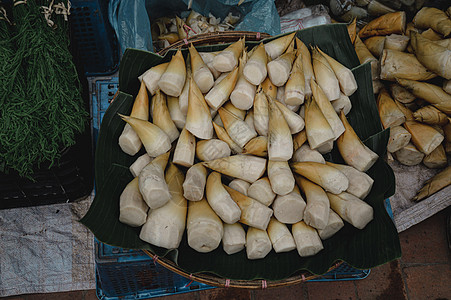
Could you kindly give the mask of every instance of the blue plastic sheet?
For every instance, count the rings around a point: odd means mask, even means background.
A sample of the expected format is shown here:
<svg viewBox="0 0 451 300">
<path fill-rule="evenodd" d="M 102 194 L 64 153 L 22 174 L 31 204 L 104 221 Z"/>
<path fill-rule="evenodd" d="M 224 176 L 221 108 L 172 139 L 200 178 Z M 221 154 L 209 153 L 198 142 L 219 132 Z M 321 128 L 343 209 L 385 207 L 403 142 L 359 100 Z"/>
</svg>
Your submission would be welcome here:
<svg viewBox="0 0 451 300">
<path fill-rule="evenodd" d="M 150 27 L 151 21 L 164 16 L 172 16 L 188 10 L 188 0 L 110 0 L 109 7 L 109 19 L 115 31 L 123 53 L 126 48 L 134 48 L 153 52 L 152 40 Z M 231 12 L 235 16 L 240 16 L 241 20 L 234 30 L 264 32 L 273 35 L 280 34 L 280 19 L 273 0 L 246 0 L 238 7 L 239 0 L 193 0 L 191 8 L 203 15 L 207 16 L 210 12 L 216 17 L 223 19 Z"/>
</svg>

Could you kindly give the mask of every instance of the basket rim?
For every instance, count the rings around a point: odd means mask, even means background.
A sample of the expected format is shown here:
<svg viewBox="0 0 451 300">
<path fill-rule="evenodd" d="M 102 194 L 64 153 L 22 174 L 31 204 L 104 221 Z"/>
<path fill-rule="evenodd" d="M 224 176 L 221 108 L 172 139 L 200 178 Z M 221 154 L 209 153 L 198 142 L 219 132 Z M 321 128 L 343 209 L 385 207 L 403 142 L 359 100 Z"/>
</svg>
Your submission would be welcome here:
<svg viewBox="0 0 451 300">
<path fill-rule="evenodd" d="M 263 289 L 280 287 L 292 285 L 304 282 L 314 279 L 320 276 L 305 270 L 300 270 L 301 274 L 292 276 L 281 280 L 267 280 L 263 279 L 245 280 L 228 279 L 214 275 L 210 273 L 202 273 L 189 274 L 185 272 L 172 261 L 167 258 L 158 256 L 147 250 L 141 250 L 152 259 L 154 263 L 158 263 L 167 269 L 190 280 L 218 287 L 227 288 Z M 341 265 L 344 261 L 338 261 L 325 272 L 326 273 L 332 271 Z"/>
</svg>

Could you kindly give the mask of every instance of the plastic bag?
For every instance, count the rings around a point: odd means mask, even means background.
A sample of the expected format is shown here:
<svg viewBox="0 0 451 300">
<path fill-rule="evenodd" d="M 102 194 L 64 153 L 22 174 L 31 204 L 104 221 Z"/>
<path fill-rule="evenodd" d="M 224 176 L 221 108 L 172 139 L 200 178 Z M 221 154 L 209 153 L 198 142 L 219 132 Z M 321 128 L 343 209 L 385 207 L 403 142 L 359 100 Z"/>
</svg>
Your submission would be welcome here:
<svg viewBox="0 0 451 300">
<path fill-rule="evenodd" d="M 324 5 L 317 5 L 300 9 L 287 14 L 280 18 L 281 28 L 281 32 L 283 33 L 295 31 L 310 27 L 332 23 L 327 9 Z"/>
<path fill-rule="evenodd" d="M 110 0 L 109 7 L 109 19 L 115 31 L 123 53 L 126 48 L 134 48 L 153 52 L 152 40 L 150 26 L 151 20 L 165 16 L 172 16 L 176 13 L 187 11 L 190 0 L 175 0 L 171 1 L 157 0 Z M 211 12 L 215 17 L 224 19 L 230 11 L 235 16 L 239 15 L 241 20 L 234 30 L 245 31 L 263 32 L 273 35 L 277 35 L 281 33 L 280 26 L 280 19 L 274 1 L 268 0 L 246 0 L 239 6 L 237 6 L 239 0 L 193 0 L 191 8 L 201 14 L 207 16 Z"/>
</svg>

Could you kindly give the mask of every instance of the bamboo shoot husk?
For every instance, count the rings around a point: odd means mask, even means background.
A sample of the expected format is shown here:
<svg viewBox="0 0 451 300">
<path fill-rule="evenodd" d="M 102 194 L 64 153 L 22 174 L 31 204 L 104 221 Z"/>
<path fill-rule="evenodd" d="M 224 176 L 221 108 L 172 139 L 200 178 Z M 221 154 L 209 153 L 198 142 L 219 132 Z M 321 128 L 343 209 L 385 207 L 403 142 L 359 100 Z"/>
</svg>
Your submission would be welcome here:
<svg viewBox="0 0 451 300">
<path fill-rule="evenodd" d="M 418 60 L 426 67 L 433 72 L 437 74 L 446 79 L 451 79 L 451 50 L 441 46 L 427 39 L 416 33 L 411 33 L 411 44 L 414 52 Z M 451 24 L 450 29 L 451 31 Z"/>
<path fill-rule="evenodd" d="M 445 150 L 442 144 L 440 144 L 437 148 L 428 155 L 424 157 L 423 162 L 424 165 L 429 168 L 443 168 L 447 166 L 447 159 L 446 155 Z"/>
<path fill-rule="evenodd" d="M 293 150 L 293 143 L 290 129 L 282 113 L 278 107 L 272 99 L 268 98 L 269 115 L 268 132 L 268 159 L 275 161 L 287 161 L 292 158 Z"/>
<path fill-rule="evenodd" d="M 293 155 L 292 161 L 295 162 L 308 162 L 308 161 L 312 162 L 325 163 L 324 157 L 316 150 L 311 149 L 309 145 L 308 144 L 304 144 L 299 148 L 297 149 Z"/>
<path fill-rule="evenodd" d="M 268 77 L 263 81 L 258 89 L 261 87 L 261 88 L 265 95 L 269 96 L 267 97 L 272 97 L 273 99 L 277 99 L 278 87 L 274 85 L 271 81 L 269 77 Z M 255 100 L 253 101 L 255 102 Z M 253 104 L 255 105 L 255 103 Z"/>
<path fill-rule="evenodd" d="M 227 110 L 233 114 L 241 120 L 245 121 L 246 111 L 247 110 L 243 110 L 239 109 L 233 105 L 231 101 L 227 101 L 222 107 Z"/>
<path fill-rule="evenodd" d="M 297 186 L 295 186 L 293 190 L 288 194 L 283 196 L 279 195 L 277 196 L 272 205 L 274 211 L 274 215 L 278 221 L 287 224 L 294 224 L 300 221 L 304 218 L 304 213 L 306 205 L 304 200 L 301 195 Z"/>
<path fill-rule="evenodd" d="M 227 186 L 224 186 L 225 188 L 232 198 L 241 209 L 241 215 L 240 222 L 249 226 L 257 228 L 262 230 L 266 230 L 271 217 L 273 213 L 272 209 L 269 208 L 258 201 L 243 194 Z"/>
<path fill-rule="evenodd" d="M 327 120 L 319 108 L 316 101 L 313 99 L 307 99 L 305 111 L 305 129 L 307 137 L 309 144 L 312 149 L 316 149 L 321 146 L 335 139 L 335 135 L 332 129 Z"/>
<path fill-rule="evenodd" d="M 390 128 L 390 135 L 389 140 L 387 146 L 387 150 L 392 153 L 393 153 L 407 146 L 411 139 L 411 135 L 404 127 L 400 126 L 395 126 Z"/>
<path fill-rule="evenodd" d="M 448 17 L 445 12 L 439 9 L 431 7 L 424 7 L 418 11 L 413 20 L 415 27 L 422 29 L 426 29 L 430 28 L 446 37 L 451 34 L 451 21 Z"/>
<path fill-rule="evenodd" d="M 157 89 L 159 89 L 158 86 L 158 82 L 165 71 L 169 63 L 164 63 L 153 67 L 148 70 L 140 76 L 137 78 L 141 81 L 144 82 L 148 90 L 151 95 L 154 95 Z"/>
<path fill-rule="evenodd" d="M 268 226 L 267 232 L 272 244 L 272 246 L 276 253 L 287 252 L 292 250 L 296 248 L 296 245 L 293 237 L 286 225 L 280 222 L 276 218 L 272 217 Z"/>
<path fill-rule="evenodd" d="M 413 112 L 404 104 L 400 103 L 400 102 L 395 100 L 395 103 L 397 106 L 403 113 L 406 119 L 406 121 L 413 121 L 415 120 L 413 114 Z"/>
<path fill-rule="evenodd" d="M 448 115 L 451 115 L 451 95 L 443 91 L 443 89 L 435 85 L 423 82 L 419 82 L 411 80 L 405 79 L 399 79 L 398 83 L 404 87 L 417 97 L 425 100 L 440 110 Z"/>
<path fill-rule="evenodd" d="M 337 140 L 337 145 L 340 153 L 346 163 L 360 171 L 365 172 L 375 163 L 379 156 L 361 142 L 360 138 L 357 135 L 347 120 L 343 112 L 340 113 L 340 118 L 346 130 Z"/>
<path fill-rule="evenodd" d="M 217 172 L 211 172 L 207 179 L 205 193 L 206 199 L 210 206 L 221 219 L 224 223 L 231 224 L 235 223 L 239 220 L 241 215 L 241 211 L 237 204 L 233 200 L 230 195 L 225 189 L 221 181 L 221 174 Z"/>
<path fill-rule="evenodd" d="M 391 94 L 393 98 L 394 99 L 404 104 L 410 103 L 414 101 L 415 100 L 415 96 L 406 89 L 398 84 L 391 84 L 390 87 Z"/>
<path fill-rule="evenodd" d="M 412 200 L 416 201 L 417 202 L 422 200 L 427 197 L 428 197 L 446 187 L 451 184 L 451 166 L 448 166 L 448 167 L 430 179 L 426 181 L 423 187 L 419 190 L 417 194 Z"/>
<path fill-rule="evenodd" d="M 222 241 L 223 249 L 226 253 L 230 255 L 239 252 L 245 248 L 246 238 L 246 233 L 240 223 L 233 224 L 224 224 L 224 231 Z"/>
<path fill-rule="evenodd" d="M 131 165 L 130 165 L 129 169 L 133 177 L 137 177 L 144 167 L 153 160 L 153 157 L 151 157 L 146 153 L 137 158 L 133 164 Z"/>
<path fill-rule="evenodd" d="M 292 41 L 296 33 L 297 32 L 293 32 L 292 34 L 286 35 L 264 44 L 266 53 L 267 53 L 269 57 L 273 60 L 282 55 L 288 47 Z"/>
<path fill-rule="evenodd" d="M 252 198 L 256 200 L 269 207 L 273 202 L 276 196 L 276 195 L 273 191 L 268 177 L 265 177 L 258 180 L 251 184 L 247 190 L 247 195 Z"/>
<path fill-rule="evenodd" d="M 406 121 L 403 126 L 408 130 L 411 135 L 412 142 L 418 149 L 426 155 L 429 155 L 434 149 L 438 147 L 445 137 L 442 135 L 435 129 L 430 126 L 414 121 Z"/>
<path fill-rule="evenodd" d="M 339 215 L 335 213 L 332 209 L 330 209 L 328 222 L 325 228 L 317 230 L 319 235 L 322 240 L 328 239 L 329 238 L 339 231 L 344 225 L 344 224 L 342 220 Z"/>
<path fill-rule="evenodd" d="M 269 160 L 267 168 L 268 177 L 272 188 L 275 194 L 281 195 L 285 195 L 289 193 L 293 190 L 295 183 L 294 177 L 288 164 L 288 162 L 284 161 L 273 161 Z"/>
<path fill-rule="evenodd" d="M 294 151 L 295 151 L 301 147 L 307 140 L 306 130 L 305 129 L 300 132 L 294 135 L 293 136 L 293 146 Z"/>
<path fill-rule="evenodd" d="M 296 182 L 300 187 L 304 194 L 306 198 L 307 205 L 304 212 L 304 220 L 306 224 L 313 227 L 317 229 L 323 229 L 327 226 L 328 222 L 330 209 L 329 200 L 324 190 L 320 186 L 301 176 L 296 176 Z"/>
<path fill-rule="evenodd" d="M 164 171 L 166 167 L 169 157 L 169 151 L 167 153 L 160 155 L 147 165 L 142 170 L 138 177 L 139 181 L 139 190 L 144 200 L 148 206 L 152 209 L 156 209 L 164 205 L 170 200 L 171 196 L 169 192 L 168 186 L 164 176 Z"/>
<path fill-rule="evenodd" d="M 246 181 L 252 183 L 259 179 L 262 176 L 266 169 L 266 159 L 254 156 L 248 155 L 235 155 L 227 157 L 218 159 L 212 161 L 204 162 L 203 165 L 222 174 L 241 179 Z"/>
<path fill-rule="evenodd" d="M 298 54 L 296 55 L 301 55 L 302 63 L 304 72 L 305 84 L 305 97 L 310 97 L 312 94 L 310 86 L 310 80 L 315 80 L 315 75 L 313 69 L 310 51 L 308 49 L 304 43 L 298 38 L 296 38 L 296 45 Z"/>
<path fill-rule="evenodd" d="M 185 179 L 183 183 L 183 194 L 185 198 L 191 201 L 199 201 L 203 199 L 206 182 L 207 176 L 207 171 L 205 167 L 201 163 L 197 163 L 189 168 L 186 174 Z"/>
<path fill-rule="evenodd" d="M 316 80 L 326 96 L 331 101 L 338 99 L 340 95 L 340 87 L 339 82 L 337 78 L 333 69 L 326 58 L 319 52 L 317 48 L 313 48 L 312 51 L 312 63 L 315 75 Z M 309 83 L 312 89 L 312 82 Z"/>
<path fill-rule="evenodd" d="M 211 252 L 219 246 L 223 235 L 223 224 L 221 220 L 211 208 L 204 197 L 201 201 L 189 201 L 187 220 L 187 235 L 188 245 L 195 250 L 202 253 Z"/>
<path fill-rule="evenodd" d="M 260 43 L 255 49 L 244 66 L 243 73 L 244 78 L 252 84 L 256 86 L 260 84 L 264 81 L 267 76 L 267 56 L 265 51 L 265 47 L 263 43 Z"/>
<path fill-rule="evenodd" d="M 385 37 L 384 49 L 388 49 L 392 50 L 401 51 L 402 52 L 406 50 L 407 46 L 409 43 L 410 38 L 408 36 L 404 35 L 394 34 L 392 34 Z"/>
<path fill-rule="evenodd" d="M 340 93 L 340 95 L 339 99 L 332 101 L 331 102 L 332 105 L 334 109 L 337 114 L 341 114 L 340 113 L 342 110 L 346 116 L 350 111 L 352 108 L 352 104 L 348 96 L 347 96 L 342 93 Z"/>
<path fill-rule="evenodd" d="M 178 50 L 176 54 L 172 57 L 167 68 L 161 77 L 158 83 L 159 88 L 166 94 L 170 96 L 178 97 L 181 93 L 185 83 L 186 75 L 186 68 L 184 59 L 180 50 Z"/>
<path fill-rule="evenodd" d="M 347 26 L 348 33 L 352 44 L 354 44 L 357 33 L 356 30 L 356 18 L 354 18 Z"/>
<path fill-rule="evenodd" d="M 165 175 L 165 179 L 167 182 L 171 198 L 167 204 L 157 209 L 150 211 L 149 215 L 146 222 L 142 228 L 140 234 L 141 239 L 159 247 L 163 247 L 167 249 L 174 249 L 178 248 L 183 236 L 185 229 L 187 209 L 187 202 L 185 198 L 183 198 L 182 182 L 184 181 L 184 175 L 176 166 L 170 163 Z"/>
<path fill-rule="evenodd" d="M 322 163 L 314 162 L 295 162 L 290 165 L 293 171 L 298 174 L 306 178 L 322 187 L 325 191 L 337 194 L 347 190 L 349 185 L 349 181 L 347 177 L 341 172 L 335 168 Z"/>
<path fill-rule="evenodd" d="M 355 227 L 359 229 L 363 229 L 373 218 L 373 208 L 365 202 L 354 196 L 348 193 L 344 192 L 342 194 L 336 195 L 330 193 L 326 193 L 329 198 L 331 207 L 341 218 L 349 223 Z"/>
<path fill-rule="evenodd" d="M 448 123 L 448 119 L 447 115 L 443 113 L 432 105 L 427 105 L 414 112 L 413 115 L 416 121 L 424 123 L 431 125 L 438 125 L 442 126 L 447 124 Z"/>
<path fill-rule="evenodd" d="M 347 96 L 352 95 L 357 89 L 357 84 L 353 74 L 350 69 L 349 69 L 336 60 L 331 57 L 322 51 L 317 46 L 316 48 L 326 59 L 333 70 L 338 81 L 341 91 Z"/>
<path fill-rule="evenodd" d="M 298 253 L 301 257 L 305 257 L 312 256 L 316 254 L 324 248 L 320 238 L 317 232 L 314 228 L 309 226 L 303 221 L 297 223 L 292 226 L 292 232 L 296 245 Z"/>
<path fill-rule="evenodd" d="M 254 109 L 253 107 L 254 115 L 254 125 L 255 129 L 259 135 L 263 136 L 267 136 L 268 132 L 269 120 L 269 112 L 268 101 L 266 96 L 261 87 L 258 87 L 256 95 L 254 101 Z"/>
<path fill-rule="evenodd" d="M 243 149 L 236 144 L 230 137 L 224 128 L 220 126 L 213 122 L 213 126 L 216 134 L 219 139 L 227 143 L 229 147 L 232 151 L 232 153 L 242 153 Z"/>
<path fill-rule="evenodd" d="M 191 60 L 187 59 L 186 66 L 186 78 L 183 89 L 179 97 L 179 104 L 181 112 L 184 114 L 185 118 L 185 123 L 188 110 L 189 99 L 190 89 L 190 84 L 192 75 L 190 61 Z"/>
<path fill-rule="evenodd" d="M 403 124 L 406 120 L 404 115 L 400 109 L 397 106 L 393 100 L 384 88 L 379 94 L 377 101 L 378 110 L 381 122 L 384 128 L 387 128 Z"/>
<path fill-rule="evenodd" d="M 244 154 L 248 154 L 263 157 L 267 157 L 268 153 L 267 148 L 268 144 L 268 140 L 267 137 L 263 136 L 258 136 L 252 139 L 245 145 L 242 153 Z"/>
<path fill-rule="evenodd" d="M 380 16 L 388 13 L 392 13 L 396 11 L 395 10 L 375 0 L 371 0 L 367 7 L 368 13 L 372 16 Z"/>
<path fill-rule="evenodd" d="M 233 70 L 237 66 L 239 58 L 241 55 L 244 48 L 244 39 L 240 39 L 240 40 L 232 44 L 225 49 L 220 52 L 214 57 L 213 62 L 213 67 L 220 72 L 228 72 Z"/>
<path fill-rule="evenodd" d="M 254 131 L 255 131 L 254 120 L 254 118 L 253 109 L 252 109 L 248 111 L 244 120 L 245 122 L 249 127 L 250 128 Z"/>
<path fill-rule="evenodd" d="M 393 33 L 397 34 L 401 34 L 405 31 L 406 23 L 406 15 L 404 11 L 397 12 L 389 13 L 372 20 L 359 31 L 358 36 L 362 38 L 378 35 L 385 36 Z"/>
<path fill-rule="evenodd" d="M 248 195 L 247 191 L 251 184 L 243 180 L 239 179 L 234 179 L 229 183 L 229 187 L 233 188 L 234 189 L 247 196 Z"/>
<path fill-rule="evenodd" d="M 189 97 L 188 110 L 186 120 L 185 128 L 189 131 L 195 136 L 201 139 L 211 139 L 213 135 L 213 128 L 211 115 L 210 110 L 200 90 L 195 82 L 193 78 L 190 79 Z"/>
<path fill-rule="evenodd" d="M 342 172 L 349 180 L 349 185 L 346 191 L 347 192 L 363 200 L 370 192 L 372 188 L 374 181 L 370 176 L 365 173 L 358 170 L 350 166 L 340 164 L 336 164 L 328 162 L 326 164 L 335 168 Z"/>
<path fill-rule="evenodd" d="M 194 136 L 190 132 L 184 128 L 181 133 L 176 145 L 172 161 L 173 163 L 187 167 L 191 167 L 193 165 L 194 161 L 196 145 L 196 141 Z"/>
<path fill-rule="evenodd" d="M 361 64 L 365 63 L 370 62 L 371 66 L 372 75 L 372 79 L 374 80 L 379 78 L 379 73 L 380 73 L 378 61 L 368 49 L 358 36 L 357 35 L 354 45 L 356 53 Z"/>
<path fill-rule="evenodd" d="M 397 151 L 393 153 L 394 157 L 402 164 L 408 166 L 412 166 L 417 165 L 421 163 L 425 155 L 421 152 L 410 142 L 406 145 L 406 146 Z"/>
<path fill-rule="evenodd" d="M 436 77 L 436 74 L 431 72 L 422 65 L 414 55 L 393 50 L 384 49 L 381 58 L 380 62 L 381 66 L 380 73 L 380 79 L 394 81 L 397 79 L 424 80 L 428 80 Z"/>
<path fill-rule="evenodd" d="M 220 158 L 227 157 L 231 155 L 231 151 L 228 145 L 224 141 L 217 139 L 211 139 L 209 140 L 202 140 L 197 142 L 196 147 L 196 156 L 199 160 L 204 161 L 208 161 Z"/>
<path fill-rule="evenodd" d="M 267 233 L 265 230 L 257 229 L 258 228 L 249 227 L 247 232 L 246 239 L 246 248 L 247 258 L 252 260 L 257 259 L 262 259 L 271 251 L 272 247 L 271 242 Z"/>
<path fill-rule="evenodd" d="M 364 43 L 365 45 L 371 53 L 373 55 L 378 58 L 382 55 L 382 51 L 383 51 L 385 45 L 385 41 L 386 37 L 384 36 L 372 36 L 365 40 Z"/>
<path fill-rule="evenodd" d="M 130 182 L 129 182 L 123 191 L 120 196 L 119 203 L 119 221 L 123 223 L 133 227 L 137 227 L 141 226 L 146 222 L 147 216 L 148 207 L 146 203 L 143 199 L 138 186 L 138 177 L 136 177 Z"/>
</svg>

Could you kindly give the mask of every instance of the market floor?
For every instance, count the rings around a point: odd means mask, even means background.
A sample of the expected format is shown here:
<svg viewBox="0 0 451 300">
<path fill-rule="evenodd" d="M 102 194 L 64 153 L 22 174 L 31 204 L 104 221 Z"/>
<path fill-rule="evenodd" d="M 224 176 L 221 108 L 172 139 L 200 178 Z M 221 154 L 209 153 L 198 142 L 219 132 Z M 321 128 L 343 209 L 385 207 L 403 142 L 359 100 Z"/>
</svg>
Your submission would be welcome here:
<svg viewBox="0 0 451 300">
<path fill-rule="evenodd" d="M 282 299 L 370 299 L 407 299 L 411 300 L 422 299 L 433 299 L 438 300 L 451 299 L 451 255 L 446 234 L 446 228 L 447 216 L 451 214 L 451 206 L 445 210 L 399 234 L 402 250 L 402 258 L 371 270 L 370 274 L 366 279 L 355 281 L 329 282 L 309 282 L 282 288 L 277 288 L 265 290 L 258 290 L 228 289 L 220 288 L 157 298 L 163 300 L 219 300 L 226 299 L 249 300 L 269 299 L 273 300 Z M 97 299 L 95 290 L 42 294 L 32 294 L 8 297 L 5 299 L 12 300 L 63 300 L 70 299 L 93 300 Z"/>
</svg>

